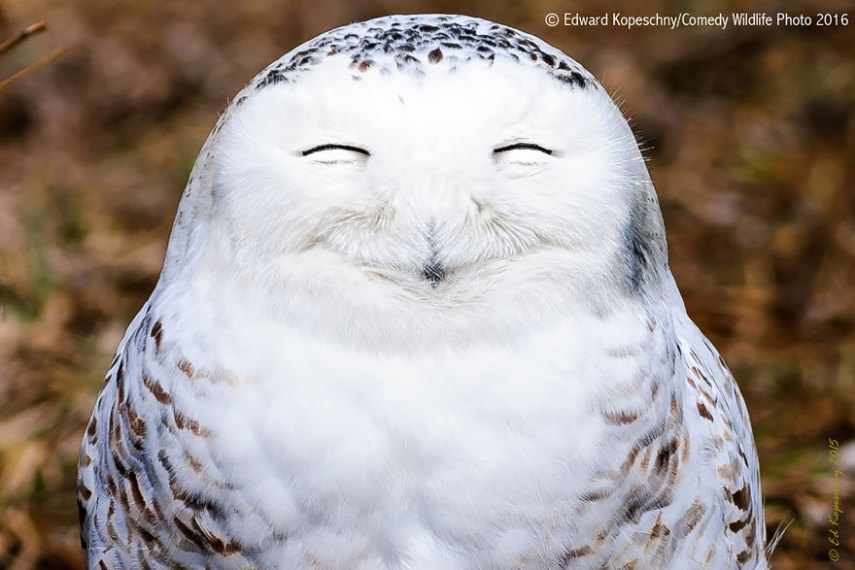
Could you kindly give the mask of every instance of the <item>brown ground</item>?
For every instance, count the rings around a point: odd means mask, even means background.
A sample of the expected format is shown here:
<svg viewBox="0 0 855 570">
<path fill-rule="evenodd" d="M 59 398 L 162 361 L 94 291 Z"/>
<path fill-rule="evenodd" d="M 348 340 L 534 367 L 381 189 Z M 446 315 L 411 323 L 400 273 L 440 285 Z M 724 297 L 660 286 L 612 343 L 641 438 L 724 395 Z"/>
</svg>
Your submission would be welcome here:
<svg viewBox="0 0 855 570">
<path fill-rule="evenodd" d="M 463 12 L 495 19 L 543 36 L 581 61 L 618 97 L 645 145 L 668 227 L 672 266 L 691 314 L 731 363 L 748 401 L 758 441 L 770 532 L 792 520 L 772 560 L 777 570 L 851 568 L 855 546 L 855 204 L 855 40 L 852 27 L 687 29 L 547 28 L 542 21 L 547 11 L 572 9 L 589 16 L 615 10 L 603 2 L 426 2 L 391 3 L 377 0 L 352 9 L 336 1 L 152 2 L 17 0 L 0 4 L 0 38 L 36 20 L 45 18 L 52 29 L 0 59 L 0 79 L 62 45 L 72 48 L 63 58 L 0 93 L 0 568 L 80 568 L 73 489 L 78 442 L 103 374 L 124 328 L 153 288 L 180 193 L 198 149 L 226 101 L 261 67 L 298 43 L 338 24 L 392 12 Z M 827 450 L 829 437 L 842 443 L 847 471 L 841 482 L 843 558 L 836 566 L 828 560 L 827 519 L 833 501 Z M 623 11 L 630 14 L 716 14 L 707 2 L 642 1 Z M 851 2 L 781 2 L 790 13 L 855 12 Z"/>
</svg>

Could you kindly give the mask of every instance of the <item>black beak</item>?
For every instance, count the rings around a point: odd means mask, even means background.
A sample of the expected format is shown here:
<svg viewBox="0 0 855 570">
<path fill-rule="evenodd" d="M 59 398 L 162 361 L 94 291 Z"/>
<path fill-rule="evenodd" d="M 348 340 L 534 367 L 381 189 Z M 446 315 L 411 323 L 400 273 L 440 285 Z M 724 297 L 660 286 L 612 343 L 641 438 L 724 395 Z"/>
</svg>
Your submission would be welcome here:
<svg viewBox="0 0 855 570">
<path fill-rule="evenodd" d="M 439 254 L 437 246 L 437 242 L 435 233 L 435 229 L 432 224 L 426 237 L 430 247 L 430 257 L 423 266 L 422 271 L 423 277 L 430 282 L 432 287 L 436 288 L 445 277 L 445 268 L 443 264 L 439 259 Z"/>
<path fill-rule="evenodd" d="M 424 278 L 430 282 L 432 287 L 437 287 L 444 278 L 445 276 L 445 270 L 443 265 L 438 262 L 430 262 L 425 264 L 422 271 Z"/>
</svg>

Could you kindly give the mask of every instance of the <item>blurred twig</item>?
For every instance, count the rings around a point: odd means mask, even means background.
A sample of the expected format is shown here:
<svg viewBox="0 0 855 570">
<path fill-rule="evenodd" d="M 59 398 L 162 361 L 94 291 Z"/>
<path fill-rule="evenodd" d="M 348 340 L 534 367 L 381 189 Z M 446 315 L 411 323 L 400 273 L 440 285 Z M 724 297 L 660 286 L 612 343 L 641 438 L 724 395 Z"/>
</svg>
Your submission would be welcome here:
<svg viewBox="0 0 855 570">
<path fill-rule="evenodd" d="M 22 70 L 5 79 L 0 82 L 0 90 L 4 89 L 55 60 L 66 52 L 68 48 L 63 47 L 55 50 L 46 56 Z"/>
<path fill-rule="evenodd" d="M 7 40 L 0 44 L 0 55 L 1 55 L 8 51 L 29 37 L 44 31 L 46 30 L 46 25 L 44 21 L 39 21 L 25 28 Z"/>
<path fill-rule="evenodd" d="M 4 89 L 55 60 L 66 52 L 66 47 L 56 49 L 39 60 L 0 82 L 0 90 Z M 10 38 L 0 44 L 0 56 L 1 56 L 30 37 L 46 30 L 46 25 L 44 21 L 40 21 L 26 27 Z"/>
</svg>

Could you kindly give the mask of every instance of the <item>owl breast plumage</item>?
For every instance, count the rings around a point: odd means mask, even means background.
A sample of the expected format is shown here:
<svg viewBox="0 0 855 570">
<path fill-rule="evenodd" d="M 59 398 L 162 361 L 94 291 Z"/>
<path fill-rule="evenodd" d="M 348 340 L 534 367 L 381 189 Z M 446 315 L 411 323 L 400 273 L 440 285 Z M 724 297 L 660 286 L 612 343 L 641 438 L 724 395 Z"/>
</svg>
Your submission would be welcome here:
<svg viewBox="0 0 855 570">
<path fill-rule="evenodd" d="M 83 440 L 78 490 L 83 546 L 89 568 L 442 569 L 767 568 L 757 458 L 747 412 L 736 384 L 717 352 L 689 319 L 668 267 L 663 223 L 654 189 L 630 129 L 600 84 L 575 61 L 533 36 L 484 20 L 459 16 L 392 16 L 335 29 L 297 48 L 266 68 L 236 97 L 204 144 L 180 204 L 159 282 L 119 345 Z"/>
</svg>

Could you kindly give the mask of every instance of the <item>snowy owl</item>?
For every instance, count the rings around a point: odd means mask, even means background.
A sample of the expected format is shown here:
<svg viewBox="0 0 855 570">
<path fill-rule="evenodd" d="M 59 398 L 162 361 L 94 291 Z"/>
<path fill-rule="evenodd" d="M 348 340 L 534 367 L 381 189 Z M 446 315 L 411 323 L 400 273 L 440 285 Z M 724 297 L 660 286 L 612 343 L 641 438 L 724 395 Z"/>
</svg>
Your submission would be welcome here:
<svg viewBox="0 0 855 570">
<path fill-rule="evenodd" d="M 83 439 L 78 490 L 83 546 L 89 568 L 338 569 L 766 569 L 765 534 L 756 452 L 745 404 L 722 359 L 688 317 L 668 266 L 664 228 L 655 192 L 631 129 L 604 89 L 576 61 L 531 35 L 479 18 L 434 15 L 386 17 L 335 29 L 297 48 L 267 67 L 237 95 L 202 148 L 180 204 L 159 282 L 120 343 Z"/>
</svg>

